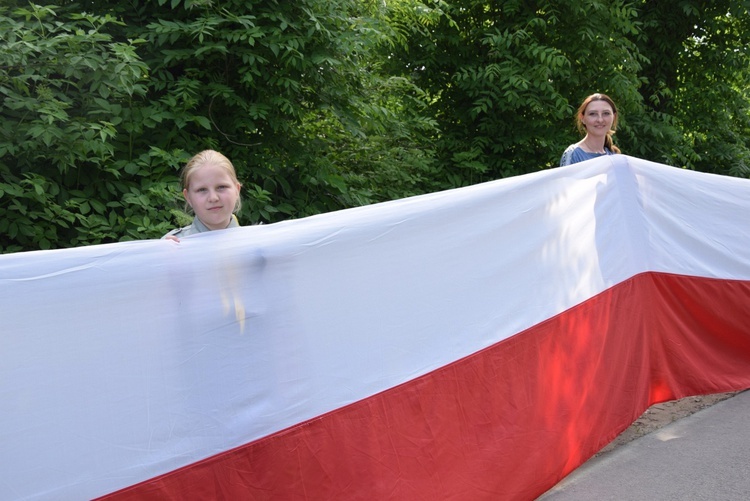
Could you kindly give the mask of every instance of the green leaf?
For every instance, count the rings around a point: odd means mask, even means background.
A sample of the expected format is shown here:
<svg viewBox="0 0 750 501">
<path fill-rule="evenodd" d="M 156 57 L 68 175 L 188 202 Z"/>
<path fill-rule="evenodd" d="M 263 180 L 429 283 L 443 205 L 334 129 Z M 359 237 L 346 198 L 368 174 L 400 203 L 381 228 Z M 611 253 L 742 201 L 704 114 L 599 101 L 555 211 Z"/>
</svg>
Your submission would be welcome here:
<svg viewBox="0 0 750 501">
<path fill-rule="evenodd" d="M 196 115 L 195 120 L 199 125 L 205 129 L 210 130 L 212 129 L 211 122 L 205 117 L 201 116 L 197 116 Z"/>
<path fill-rule="evenodd" d="M 131 175 L 137 175 L 140 170 L 140 166 L 137 164 L 133 162 L 128 162 L 130 163 L 125 164 L 124 168 L 125 172 Z"/>
</svg>

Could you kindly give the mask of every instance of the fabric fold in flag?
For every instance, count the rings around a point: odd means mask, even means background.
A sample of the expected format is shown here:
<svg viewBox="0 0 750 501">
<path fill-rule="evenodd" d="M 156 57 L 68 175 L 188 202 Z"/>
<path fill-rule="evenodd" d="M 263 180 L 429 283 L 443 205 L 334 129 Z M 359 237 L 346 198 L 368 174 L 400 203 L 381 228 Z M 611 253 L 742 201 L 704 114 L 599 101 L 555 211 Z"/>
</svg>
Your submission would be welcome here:
<svg viewBox="0 0 750 501">
<path fill-rule="evenodd" d="M 3 397 L 0 499 L 106 498 L 119 499 L 532 499 L 542 494 L 630 425 L 650 404 L 687 396 L 750 388 L 750 260 L 750 181 L 681 170 L 617 154 L 571 166 L 454 190 L 269 225 L 233 229 L 185 238 L 181 242 L 147 241 L 0 256 L 0 311 L 4 320 L 0 391 Z"/>
</svg>

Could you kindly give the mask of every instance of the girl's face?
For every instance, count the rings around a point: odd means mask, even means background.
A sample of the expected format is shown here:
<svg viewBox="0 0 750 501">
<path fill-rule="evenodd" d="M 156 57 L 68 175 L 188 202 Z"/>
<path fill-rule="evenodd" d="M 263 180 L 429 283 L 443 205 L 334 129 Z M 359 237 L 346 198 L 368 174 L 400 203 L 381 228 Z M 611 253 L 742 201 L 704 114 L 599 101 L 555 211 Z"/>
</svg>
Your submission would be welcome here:
<svg viewBox="0 0 750 501">
<path fill-rule="evenodd" d="M 587 134 L 598 136 L 606 135 L 611 129 L 614 119 L 614 113 L 610 104 L 603 100 L 596 100 L 589 103 L 584 111 L 581 121 L 585 126 Z"/>
<path fill-rule="evenodd" d="M 211 230 L 223 229 L 228 226 L 239 198 L 240 184 L 234 181 L 225 168 L 212 163 L 206 163 L 196 169 L 189 175 L 188 188 L 183 190 L 183 195 L 194 211 L 197 217 Z"/>
</svg>

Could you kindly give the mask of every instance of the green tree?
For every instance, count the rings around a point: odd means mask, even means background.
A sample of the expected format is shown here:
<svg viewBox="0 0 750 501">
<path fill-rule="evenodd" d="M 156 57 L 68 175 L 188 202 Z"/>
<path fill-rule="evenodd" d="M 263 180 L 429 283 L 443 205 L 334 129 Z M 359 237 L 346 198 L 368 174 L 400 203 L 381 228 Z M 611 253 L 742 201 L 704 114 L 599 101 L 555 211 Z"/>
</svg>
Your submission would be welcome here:
<svg viewBox="0 0 750 501">
<path fill-rule="evenodd" d="M 637 30 L 636 11 L 625 2 L 569 1 L 515 1 L 493 2 L 474 0 L 419 2 L 404 0 L 392 3 L 391 20 L 400 30 L 399 45 L 389 54 L 392 72 L 401 71 L 430 95 L 432 109 L 442 133 L 436 144 L 441 165 L 445 168 L 446 187 L 519 174 L 556 164 L 566 141 L 570 142 L 572 108 L 570 96 L 580 96 L 592 89 L 609 92 L 624 102 L 637 102 L 638 72 L 641 60 L 628 36 Z"/>
<path fill-rule="evenodd" d="M 577 139 L 572 117 L 579 100 L 593 92 L 604 92 L 616 99 L 621 115 L 616 140 L 625 153 L 681 167 L 747 177 L 750 146 L 749 0 L 684 0 L 668 3 L 645 0 L 504 0 L 302 0 L 292 3 L 273 0 L 41 1 L 39 6 L 8 0 L 0 10 L 0 252 L 70 246 L 158 236 L 190 219 L 180 210 L 177 173 L 188 157 L 203 148 L 219 149 L 234 161 L 244 187 L 242 223 L 269 222 L 455 187 L 556 166 L 563 148 Z"/>
<path fill-rule="evenodd" d="M 174 196 L 159 180 L 165 169 L 157 170 L 146 181 L 136 178 L 131 158 L 116 159 L 115 138 L 123 122 L 123 112 L 132 100 L 145 94 L 146 67 L 135 53 L 137 41 L 115 41 L 106 31 L 108 26 L 119 22 L 110 16 L 75 14 L 61 22 L 52 7 L 32 6 L 14 9 L 12 18 L 6 9 L 0 10 L 0 93 L 3 103 L 0 125 L 0 233 L 4 236 L 0 249 L 5 252 L 65 245 L 77 245 L 140 237 L 157 223 L 158 204 Z M 142 163 L 166 156 L 157 150 L 142 152 Z"/>
<path fill-rule="evenodd" d="M 274 221 L 291 216 L 298 217 L 362 204 L 382 198 L 370 188 L 374 182 L 363 152 L 375 146 L 388 162 L 407 167 L 399 143 L 380 143 L 380 133 L 400 129 L 407 142 L 422 124 L 409 117 L 383 109 L 380 84 L 388 80 L 371 71 L 370 54 L 383 38 L 377 18 L 379 4 L 350 0 L 303 0 L 298 2 L 260 1 L 173 1 L 168 4 L 162 0 L 156 8 L 152 2 L 133 2 L 140 7 L 116 11 L 128 27 L 126 37 L 147 40 L 141 52 L 152 73 L 149 115 L 168 123 L 192 114 L 194 119 L 178 123 L 160 143 L 162 149 L 194 147 L 200 144 L 222 150 L 235 164 L 245 188 L 244 222 Z"/>
<path fill-rule="evenodd" d="M 636 152 L 662 162 L 708 172 L 750 177 L 750 104 L 748 100 L 750 85 L 750 2 L 733 0 L 710 1 L 696 0 L 683 0 L 674 4 L 643 1 L 639 7 L 642 28 L 639 35 L 639 49 L 648 62 L 642 70 L 643 85 L 640 90 L 646 104 L 648 120 L 643 120 L 633 145 Z"/>
<path fill-rule="evenodd" d="M 93 0 L 81 3 L 61 1 L 0 11 L 4 47 L 0 80 L 4 100 L 0 154 L 3 172 L 0 202 L 7 237 L 2 252 L 159 236 L 187 220 L 179 209 L 176 173 L 189 155 L 207 147 L 223 151 L 236 165 L 244 187 L 242 222 L 276 221 L 419 192 L 420 171 L 431 168 L 429 154 L 411 147 L 411 136 L 431 126 L 430 122 L 402 114 L 396 94 L 383 95 L 382 84 L 392 92 L 418 94 L 409 82 L 378 75 L 368 63 L 372 48 L 382 42 L 376 2 L 307 0 L 299 2 L 257 1 L 131 1 L 125 4 Z M 378 166 L 384 166 L 403 177 L 402 187 L 391 182 Z"/>
<path fill-rule="evenodd" d="M 397 44 L 388 54 L 390 72 L 408 77 L 429 94 L 431 113 L 442 133 L 435 143 L 447 187 L 522 173 L 556 165 L 562 149 L 577 138 L 572 118 L 579 101 L 592 92 L 605 92 L 614 98 L 620 110 L 620 127 L 616 139 L 625 153 L 681 167 L 747 176 L 748 122 L 748 7 L 747 0 L 656 2 L 648 0 L 504 1 L 470 0 L 442 1 L 396 0 L 389 2 L 391 23 L 397 31 Z"/>
</svg>

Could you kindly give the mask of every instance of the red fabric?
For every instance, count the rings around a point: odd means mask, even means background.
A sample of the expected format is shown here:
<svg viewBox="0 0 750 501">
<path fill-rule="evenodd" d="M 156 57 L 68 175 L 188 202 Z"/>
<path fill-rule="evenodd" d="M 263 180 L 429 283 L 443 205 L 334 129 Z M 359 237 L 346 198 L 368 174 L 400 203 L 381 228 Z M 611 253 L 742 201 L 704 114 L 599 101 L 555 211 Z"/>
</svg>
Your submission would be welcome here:
<svg viewBox="0 0 750 501">
<path fill-rule="evenodd" d="M 634 277 L 576 307 L 478 353 L 395 388 L 265 438 L 105 497 L 109 499 L 171 499 L 398 500 L 535 499 L 608 443 L 654 403 L 695 395 L 750 388 L 750 282 L 721 280 L 648 273 Z"/>
</svg>

